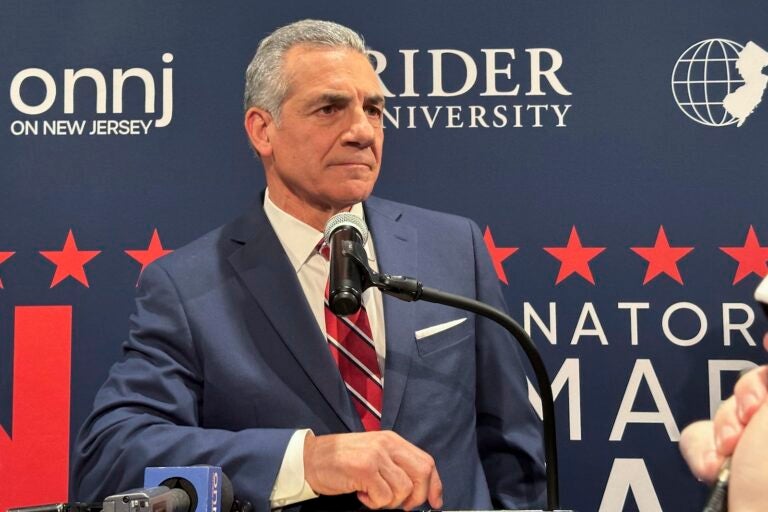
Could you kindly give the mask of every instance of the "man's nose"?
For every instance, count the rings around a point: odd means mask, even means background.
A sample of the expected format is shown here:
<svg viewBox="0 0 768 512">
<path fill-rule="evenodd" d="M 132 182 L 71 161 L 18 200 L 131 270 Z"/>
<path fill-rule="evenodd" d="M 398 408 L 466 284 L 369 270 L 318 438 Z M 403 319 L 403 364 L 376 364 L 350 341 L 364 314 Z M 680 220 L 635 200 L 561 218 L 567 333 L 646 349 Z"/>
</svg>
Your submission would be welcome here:
<svg viewBox="0 0 768 512">
<path fill-rule="evenodd" d="M 343 143 L 352 144 L 362 148 L 370 146 L 374 143 L 376 130 L 372 123 L 372 119 L 368 115 L 362 107 L 351 109 L 350 118 L 350 124 L 343 137 Z"/>
</svg>

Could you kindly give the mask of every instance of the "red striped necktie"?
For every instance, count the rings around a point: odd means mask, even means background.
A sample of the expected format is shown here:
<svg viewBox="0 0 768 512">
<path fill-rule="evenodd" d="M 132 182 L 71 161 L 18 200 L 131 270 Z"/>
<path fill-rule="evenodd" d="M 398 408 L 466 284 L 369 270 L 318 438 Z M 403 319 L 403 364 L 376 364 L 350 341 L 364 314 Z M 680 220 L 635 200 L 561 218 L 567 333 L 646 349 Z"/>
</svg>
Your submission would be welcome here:
<svg viewBox="0 0 768 512">
<path fill-rule="evenodd" d="M 362 305 L 356 313 L 346 316 L 337 316 L 330 309 L 328 300 L 329 292 L 329 285 L 327 281 L 325 291 L 325 315 L 326 337 L 331 353 L 338 366 L 354 406 L 360 416 L 363 425 L 366 431 L 380 430 L 383 389 L 383 384 L 367 312 Z M 329 257 L 329 249 L 327 245 L 321 245 L 320 252 L 327 260 Z"/>
</svg>

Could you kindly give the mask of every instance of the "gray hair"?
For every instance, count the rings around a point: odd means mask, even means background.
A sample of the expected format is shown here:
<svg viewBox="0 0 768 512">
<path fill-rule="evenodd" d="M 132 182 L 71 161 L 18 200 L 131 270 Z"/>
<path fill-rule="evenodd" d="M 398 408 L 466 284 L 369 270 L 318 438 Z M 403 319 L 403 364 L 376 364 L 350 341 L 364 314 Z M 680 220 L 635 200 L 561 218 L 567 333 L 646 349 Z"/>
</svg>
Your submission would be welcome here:
<svg viewBox="0 0 768 512">
<path fill-rule="evenodd" d="M 333 48 L 345 48 L 365 54 L 366 49 L 363 37 L 350 29 L 334 22 L 306 19 L 279 28 L 261 41 L 253 58 L 246 71 L 246 77 L 244 99 L 244 109 L 247 110 L 252 107 L 258 107 L 270 112 L 275 120 L 279 120 L 281 105 L 288 91 L 288 81 L 283 73 L 283 61 L 285 53 L 294 46 L 301 44 Z"/>
</svg>

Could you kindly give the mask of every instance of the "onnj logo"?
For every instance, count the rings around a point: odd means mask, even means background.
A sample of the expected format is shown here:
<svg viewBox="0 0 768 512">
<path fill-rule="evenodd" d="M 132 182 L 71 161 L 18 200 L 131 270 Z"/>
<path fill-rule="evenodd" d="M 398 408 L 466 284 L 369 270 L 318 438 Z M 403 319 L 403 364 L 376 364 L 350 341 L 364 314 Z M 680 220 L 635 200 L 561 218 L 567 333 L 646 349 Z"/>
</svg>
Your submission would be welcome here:
<svg viewBox="0 0 768 512">
<path fill-rule="evenodd" d="M 173 115 L 173 69 L 165 66 L 160 73 L 159 82 L 149 69 L 134 67 L 129 69 L 116 68 L 106 71 L 93 68 L 65 69 L 59 73 L 40 68 L 28 68 L 18 71 L 12 78 L 9 89 L 10 101 L 15 110 L 24 116 L 11 122 L 10 132 L 15 136 L 43 135 L 146 135 L 153 128 L 162 128 L 170 125 Z M 173 61 L 173 53 L 163 53 L 162 63 L 169 64 Z M 128 110 L 130 114 L 124 114 L 124 98 L 131 106 Z M 125 95 L 126 83 L 129 92 Z"/>
<path fill-rule="evenodd" d="M 671 80 L 673 94 L 679 108 L 691 119 L 706 126 L 719 127 L 735 124 L 740 127 L 760 104 L 768 82 L 768 76 L 761 72 L 768 64 L 768 52 L 753 42 L 748 42 L 743 46 L 733 41 L 725 39 L 707 39 L 694 44 L 684 51 L 675 65 Z"/>
</svg>

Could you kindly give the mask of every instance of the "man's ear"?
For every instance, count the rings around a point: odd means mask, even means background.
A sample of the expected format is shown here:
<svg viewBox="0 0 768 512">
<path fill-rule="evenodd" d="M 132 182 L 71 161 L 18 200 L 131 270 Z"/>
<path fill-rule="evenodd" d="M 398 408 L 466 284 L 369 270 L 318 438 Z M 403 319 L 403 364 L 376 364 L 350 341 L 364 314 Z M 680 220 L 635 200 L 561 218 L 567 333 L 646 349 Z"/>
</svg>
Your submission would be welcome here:
<svg viewBox="0 0 768 512">
<path fill-rule="evenodd" d="M 261 157 L 270 156 L 272 152 L 272 146 L 267 129 L 270 124 L 274 122 L 271 114 L 267 111 L 257 107 L 251 107 L 246 111 L 244 121 L 244 127 L 248 137 L 253 147 Z"/>
</svg>

